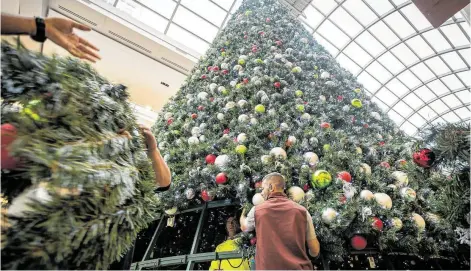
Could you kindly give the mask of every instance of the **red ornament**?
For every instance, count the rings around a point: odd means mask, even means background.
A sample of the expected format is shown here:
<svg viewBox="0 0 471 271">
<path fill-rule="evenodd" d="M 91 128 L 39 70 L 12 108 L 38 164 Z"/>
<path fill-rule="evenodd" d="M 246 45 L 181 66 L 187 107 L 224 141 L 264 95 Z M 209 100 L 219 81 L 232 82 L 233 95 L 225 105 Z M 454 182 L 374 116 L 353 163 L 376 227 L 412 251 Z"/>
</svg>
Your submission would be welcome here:
<svg viewBox="0 0 471 271">
<path fill-rule="evenodd" d="M 339 101 L 343 101 L 344 97 L 342 95 L 338 95 L 340 96 L 337 96 L 337 100 Z"/>
<path fill-rule="evenodd" d="M 401 166 L 405 166 L 407 163 L 408 162 L 404 159 L 400 159 L 399 161 L 398 159 L 398 164 Z"/>
<path fill-rule="evenodd" d="M 390 168 L 390 164 L 387 162 L 384 161 L 380 163 L 380 166 L 386 168 Z"/>
<path fill-rule="evenodd" d="M 222 72 L 225 76 L 226 75 L 230 72 L 229 71 L 225 69 L 226 70 L 222 70 Z"/>
<path fill-rule="evenodd" d="M 346 196 L 345 195 L 341 195 L 339 198 L 339 202 L 342 204 L 345 204 L 347 200 Z"/>
<path fill-rule="evenodd" d="M 425 148 L 424 148 L 414 153 L 413 156 L 413 161 L 419 166 L 424 168 L 428 168 L 432 166 L 432 165 L 435 160 L 435 155 L 432 150 Z"/>
<path fill-rule="evenodd" d="M 350 183 L 352 179 L 351 175 L 350 173 L 346 171 L 342 171 L 337 174 L 337 177 L 342 180 Z"/>
<path fill-rule="evenodd" d="M 309 184 L 305 184 L 303 187 L 303 189 L 306 193 L 308 191 L 310 187 L 309 188 Z"/>
<path fill-rule="evenodd" d="M 201 193 L 201 197 L 204 201 L 208 202 L 206 201 L 212 201 L 212 197 L 207 190 L 203 190 Z"/>
<path fill-rule="evenodd" d="M 210 71 L 214 68 L 212 66 L 208 66 L 207 70 Z"/>
<path fill-rule="evenodd" d="M 225 48 L 221 48 L 221 52 L 224 52 L 225 50 Z"/>
<path fill-rule="evenodd" d="M 278 40 L 275 42 L 277 46 L 281 46 L 282 45 L 282 41 Z"/>
<path fill-rule="evenodd" d="M 226 183 L 228 178 L 227 177 L 225 173 L 219 173 L 218 175 L 217 173 L 216 179 L 216 183 L 218 184 L 222 184 Z"/>
<path fill-rule="evenodd" d="M 308 104 L 308 102 L 306 101 L 302 102 L 305 104 Z"/>
<path fill-rule="evenodd" d="M 201 79 L 206 79 L 207 77 L 206 73 L 205 75 L 204 73 L 201 77 Z"/>
<path fill-rule="evenodd" d="M 281 83 L 279 82 L 275 82 L 274 85 L 275 88 L 280 88 L 281 87 Z"/>
<path fill-rule="evenodd" d="M 374 229 L 378 231 L 382 231 L 383 229 L 383 223 L 379 218 L 375 217 L 374 217 L 372 218 L 371 219 L 371 225 L 373 228 Z"/>
<path fill-rule="evenodd" d="M 264 36 L 265 32 L 261 31 L 260 30 L 258 34 L 261 36 Z"/>
<path fill-rule="evenodd" d="M 223 134 L 229 134 L 230 130 L 231 129 L 228 128 L 224 129 Z"/>
<path fill-rule="evenodd" d="M 355 123 L 356 120 L 354 116 L 352 116 L 351 121 L 353 123 Z"/>
<path fill-rule="evenodd" d="M 365 123 L 363 126 L 364 128 L 368 128 L 369 126 L 369 125 Z"/>
<path fill-rule="evenodd" d="M 216 72 L 219 71 L 219 67 L 218 66 L 214 66 L 213 68 L 212 66 L 212 71 Z"/>
<path fill-rule="evenodd" d="M 215 163 L 216 157 L 216 155 L 212 154 L 210 154 L 206 156 L 205 160 L 207 164 L 211 164 L 211 165 Z"/>
<path fill-rule="evenodd" d="M 382 140 L 380 143 L 379 141 L 379 146 L 384 146 L 385 144 L 384 140 L 383 142 Z"/>
<path fill-rule="evenodd" d="M 257 47 L 252 47 L 251 51 L 254 53 L 258 52 L 257 51 Z"/>
<path fill-rule="evenodd" d="M 199 116 L 195 113 L 193 113 L 191 116 L 192 119 L 195 119 Z"/>
<path fill-rule="evenodd" d="M 255 183 L 255 188 L 261 188 L 262 186 L 262 182 L 260 181 Z"/>
<path fill-rule="evenodd" d="M 249 37 L 246 35 L 244 35 L 244 39 L 247 39 Z"/>
<path fill-rule="evenodd" d="M 173 118 L 171 118 L 167 120 L 167 125 L 171 125 L 173 122 Z"/>
<path fill-rule="evenodd" d="M 201 106 L 199 106 L 196 108 L 200 111 L 203 111 L 204 109 L 204 107 L 200 105 Z"/>
<path fill-rule="evenodd" d="M 267 23 L 270 22 L 270 18 L 266 18 L 266 21 Z"/>
<path fill-rule="evenodd" d="M 367 245 L 367 241 L 363 236 L 359 235 L 356 235 L 351 238 L 351 246 L 356 250 L 361 250 L 365 249 Z"/>
<path fill-rule="evenodd" d="M 244 78 L 243 81 L 244 84 L 248 84 L 249 83 L 249 79 L 248 78 Z"/>
<path fill-rule="evenodd" d="M 209 99 L 211 103 L 212 102 L 214 101 L 214 97 L 210 97 Z"/>
<path fill-rule="evenodd" d="M 258 238 L 254 237 L 250 239 L 250 243 L 252 246 L 256 245 L 257 241 L 257 239 Z"/>
<path fill-rule="evenodd" d="M 1 168 L 4 169 L 12 169 L 17 168 L 18 163 L 18 159 L 10 155 L 8 148 L 10 147 L 12 143 L 16 140 L 17 136 L 17 131 L 16 127 L 8 123 L 6 123 L 1 125 Z"/>
<path fill-rule="evenodd" d="M 331 125 L 327 122 L 322 122 L 320 126 L 321 126 L 321 128 L 327 129 L 331 127 Z"/>
</svg>

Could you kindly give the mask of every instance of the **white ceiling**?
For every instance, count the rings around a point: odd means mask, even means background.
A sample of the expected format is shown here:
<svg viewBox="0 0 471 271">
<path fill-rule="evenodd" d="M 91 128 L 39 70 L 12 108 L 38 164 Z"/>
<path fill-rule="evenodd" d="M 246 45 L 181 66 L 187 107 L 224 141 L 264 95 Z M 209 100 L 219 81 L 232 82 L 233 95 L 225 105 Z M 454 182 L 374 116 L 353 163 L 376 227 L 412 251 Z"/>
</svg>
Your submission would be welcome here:
<svg viewBox="0 0 471 271">
<path fill-rule="evenodd" d="M 308 31 L 332 54 L 341 65 L 351 71 L 365 87 L 376 103 L 407 133 L 413 135 L 420 129 L 431 123 L 469 121 L 470 116 L 469 45 L 468 24 L 462 14 L 458 13 L 439 28 L 434 29 L 411 1 L 401 0 L 313 0 L 307 7 L 299 18 Z M 102 0 L 157 30 L 203 54 L 219 31 L 241 4 L 240 0 Z"/>
</svg>

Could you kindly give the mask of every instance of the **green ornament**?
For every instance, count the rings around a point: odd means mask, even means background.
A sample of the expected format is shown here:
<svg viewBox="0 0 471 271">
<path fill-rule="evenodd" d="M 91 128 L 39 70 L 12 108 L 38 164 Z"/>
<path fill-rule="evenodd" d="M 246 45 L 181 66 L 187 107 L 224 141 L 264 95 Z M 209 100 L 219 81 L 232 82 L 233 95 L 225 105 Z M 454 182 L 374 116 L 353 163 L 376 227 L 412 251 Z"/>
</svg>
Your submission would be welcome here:
<svg viewBox="0 0 471 271">
<path fill-rule="evenodd" d="M 318 78 L 318 74 L 314 74 L 313 76 L 316 80 Z"/>
<path fill-rule="evenodd" d="M 328 152 L 330 150 L 331 146 L 330 144 L 325 144 L 323 147 L 324 151 Z"/>
<path fill-rule="evenodd" d="M 174 135 L 179 135 L 182 133 L 178 130 L 173 130 L 172 133 Z"/>
<path fill-rule="evenodd" d="M 228 41 L 226 41 L 225 44 L 227 46 L 231 43 Z"/>
<path fill-rule="evenodd" d="M 221 56 L 224 57 L 226 56 L 226 52 L 221 52 Z"/>
<path fill-rule="evenodd" d="M 314 70 L 318 70 L 318 66 L 314 66 Z"/>
<path fill-rule="evenodd" d="M 351 102 L 352 106 L 357 107 L 355 108 L 360 108 L 362 107 L 362 103 L 361 100 L 357 99 L 353 99 Z"/>
<path fill-rule="evenodd" d="M 324 170 L 318 170 L 314 172 L 311 177 L 311 184 L 315 187 L 320 188 L 324 188 L 330 185 L 332 180 L 332 176 L 331 175 L 328 171 Z"/>
<path fill-rule="evenodd" d="M 238 62 L 238 64 L 243 65 L 246 63 L 244 59 L 239 59 Z"/>
<path fill-rule="evenodd" d="M 240 89 L 242 86 L 243 85 L 239 83 L 237 84 L 236 85 L 236 89 Z"/>
<path fill-rule="evenodd" d="M 300 90 L 299 90 L 295 91 L 296 98 L 297 97 L 302 97 L 303 96 L 303 92 Z"/>
<path fill-rule="evenodd" d="M 42 102 L 40 101 L 42 100 L 39 100 L 35 99 L 37 100 L 33 100 L 28 103 L 27 107 L 32 107 L 37 105 Z"/>
<path fill-rule="evenodd" d="M 356 88 L 355 90 L 354 88 L 354 92 L 358 94 L 361 93 L 361 89 L 360 88 Z"/>
<path fill-rule="evenodd" d="M 245 154 L 247 151 L 247 147 L 244 145 L 238 145 L 235 149 L 236 153 L 241 154 Z"/>
<path fill-rule="evenodd" d="M 303 70 L 299 67 L 294 67 L 292 70 L 293 73 L 299 73 Z"/>
<path fill-rule="evenodd" d="M 296 108 L 299 112 L 304 112 L 305 108 L 305 106 L 303 105 L 297 105 Z"/>
<path fill-rule="evenodd" d="M 255 60 L 255 63 L 259 64 L 263 64 L 263 60 L 259 58 Z"/>
<path fill-rule="evenodd" d="M 251 10 L 247 10 L 245 13 L 246 16 L 250 16 L 252 13 L 252 11 Z"/>
<path fill-rule="evenodd" d="M 261 104 L 257 104 L 259 105 L 255 106 L 255 111 L 258 113 L 264 113 L 265 111 L 265 106 Z"/>
<path fill-rule="evenodd" d="M 229 94 L 229 90 L 225 88 L 220 92 L 224 95 L 228 95 Z"/>
</svg>

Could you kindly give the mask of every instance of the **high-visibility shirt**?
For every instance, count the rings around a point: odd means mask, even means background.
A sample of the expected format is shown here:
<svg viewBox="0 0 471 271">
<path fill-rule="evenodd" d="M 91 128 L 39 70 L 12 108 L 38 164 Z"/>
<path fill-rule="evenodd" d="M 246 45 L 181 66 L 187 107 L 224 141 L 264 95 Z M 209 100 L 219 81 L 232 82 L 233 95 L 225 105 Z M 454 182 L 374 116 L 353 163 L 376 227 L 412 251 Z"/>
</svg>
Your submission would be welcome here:
<svg viewBox="0 0 471 271">
<path fill-rule="evenodd" d="M 235 259 L 230 259 L 216 260 L 211 262 L 210 271 L 219 270 L 250 270 L 250 268 L 248 260 L 244 260 L 241 258 L 233 258 Z M 226 252 L 237 251 L 238 247 L 235 240 L 227 240 L 216 247 L 216 252 Z"/>
</svg>

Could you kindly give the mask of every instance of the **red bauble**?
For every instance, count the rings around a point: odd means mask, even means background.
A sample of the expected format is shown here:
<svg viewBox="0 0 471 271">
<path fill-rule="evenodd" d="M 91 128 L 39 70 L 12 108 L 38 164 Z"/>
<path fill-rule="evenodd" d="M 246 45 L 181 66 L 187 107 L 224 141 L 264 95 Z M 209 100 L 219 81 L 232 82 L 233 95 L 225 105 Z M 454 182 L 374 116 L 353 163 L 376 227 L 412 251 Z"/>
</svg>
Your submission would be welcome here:
<svg viewBox="0 0 471 271">
<path fill-rule="evenodd" d="M 216 155 L 212 154 L 210 154 L 206 156 L 205 160 L 207 164 L 214 164 L 216 159 Z"/>
<path fill-rule="evenodd" d="M 281 83 L 279 82 L 275 82 L 274 85 L 275 88 L 280 88 L 281 87 Z"/>
<path fill-rule="evenodd" d="M 256 245 L 257 241 L 257 239 L 258 238 L 254 237 L 250 239 L 250 243 L 252 246 Z"/>
<path fill-rule="evenodd" d="M 200 111 L 203 111 L 204 109 L 204 107 L 200 105 L 200 107 L 199 105 L 197 109 Z"/>
<path fill-rule="evenodd" d="M 270 18 L 266 18 L 266 21 L 267 23 L 270 22 Z"/>
<path fill-rule="evenodd" d="M 281 46 L 282 45 L 282 41 L 278 40 L 275 42 L 277 46 Z"/>
<path fill-rule="evenodd" d="M 247 39 L 249 37 L 246 35 L 244 35 L 244 39 Z"/>
<path fill-rule="evenodd" d="M 228 179 L 225 173 L 219 173 L 218 175 L 217 173 L 216 179 L 216 183 L 218 184 L 222 184 L 226 183 Z"/>
<path fill-rule="evenodd" d="M 424 168 L 428 168 L 432 166 L 435 160 L 435 155 L 432 150 L 425 148 L 423 148 L 413 154 L 413 161 L 419 166 Z"/>
<path fill-rule="evenodd" d="M 384 161 L 380 163 L 380 166 L 386 168 L 390 168 L 390 164 L 387 162 Z"/>
<path fill-rule="evenodd" d="M 167 120 L 167 125 L 171 125 L 173 122 L 173 118 L 171 118 Z"/>
<path fill-rule="evenodd" d="M 201 193 L 201 197 L 204 201 L 208 202 L 206 201 L 212 201 L 213 198 L 212 197 L 208 191 L 207 190 L 203 190 Z"/>
<path fill-rule="evenodd" d="M 379 218 L 375 217 L 374 217 L 372 218 L 371 219 L 371 225 L 375 230 L 382 231 L 383 229 L 383 223 Z"/>
<path fill-rule="evenodd" d="M 345 204 L 347 201 L 347 199 L 345 195 L 341 195 L 340 197 L 339 195 L 339 201 L 341 204 Z"/>
<path fill-rule="evenodd" d="M 210 71 L 214 68 L 212 66 L 208 66 L 207 70 Z"/>
<path fill-rule="evenodd" d="M 222 70 L 222 72 L 225 76 L 226 75 L 230 72 L 229 71 L 225 69 L 226 70 Z"/>
<path fill-rule="evenodd" d="M 257 47 L 252 47 L 251 51 L 254 53 L 258 52 L 257 51 Z"/>
<path fill-rule="evenodd" d="M 228 128 L 224 129 L 223 134 L 229 134 L 230 130 L 231 129 Z"/>
<path fill-rule="evenodd" d="M 367 241 L 363 236 L 359 235 L 356 235 L 351 238 L 351 246 L 356 250 L 361 250 L 365 249 L 367 245 Z"/>
<path fill-rule="evenodd" d="M 407 163 L 408 162 L 404 159 L 400 159 L 399 161 L 398 159 L 398 164 L 401 166 L 405 166 Z"/>
<path fill-rule="evenodd" d="M 1 125 L 1 169 L 12 169 L 17 168 L 18 164 L 18 159 L 10 155 L 8 148 L 10 147 L 12 143 L 16 140 L 17 136 L 17 131 L 16 127 L 8 123 L 6 123 Z"/>
<path fill-rule="evenodd" d="M 216 72 L 219 71 L 219 67 L 218 66 L 214 66 L 213 68 L 212 66 L 212 71 Z"/>
<path fill-rule="evenodd" d="M 342 180 L 350 183 L 352 179 L 351 175 L 350 173 L 346 171 L 342 171 L 337 174 L 337 177 Z"/>
<path fill-rule="evenodd" d="M 195 113 L 193 113 L 191 116 L 192 119 L 195 119 L 199 116 Z"/>
<path fill-rule="evenodd" d="M 309 184 L 305 184 L 303 187 L 303 189 L 306 193 L 308 191 L 310 187 L 309 188 Z"/>
<path fill-rule="evenodd" d="M 260 30 L 259 35 L 264 36 L 265 32 L 261 31 Z"/>
<path fill-rule="evenodd" d="M 206 73 L 205 75 L 204 73 L 201 77 L 201 79 L 206 79 L 207 77 Z"/>
<path fill-rule="evenodd" d="M 248 84 L 249 83 L 249 79 L 248 78 L 244 78 L 243 81 L 244 84 Z"/>
<path fill-rule="evenodd" d="M 326 129 L 331 127 L 330 123 L 326 122 L 322 122 L 320 126 L 322 126 L 320 127 Z"/>
<path fill-rule="evenodd" d="M 225 50 L 225 48 L 221 48 L 221 52 L 224 52 Z"/>
<path fill-rule="evenodd" d="M 368 128 L 369 126 L 369 125 L 365 123 L 363 126 L 364 128 Z"/>
<path fill-rule="evenodd" d="M 255 188 L 261 188 L 262 186 L 262 182 L 260 181 L 255 183 Z"/>
<path fill-rule="evenodd" d="M 209 98 L 210 102 L 213 102 L 215 98 L 213 97 L 211 97 Z"/>
<path fill-rule="evenodd" d="M 380 143 L 379 141 L 379 146 L 384 146 L 385 144 L 384 140 L 383 142 L 382 140 Z"/>
<path fill-rule="evenodd" d="M 342 95 L 338 95 L 340 96 L 337 96 L 337 100 L 339 101 L 343 101 L 344 97 Z"/>
</svg>

